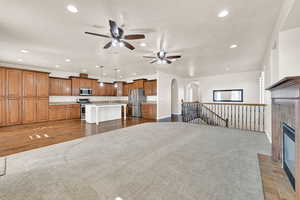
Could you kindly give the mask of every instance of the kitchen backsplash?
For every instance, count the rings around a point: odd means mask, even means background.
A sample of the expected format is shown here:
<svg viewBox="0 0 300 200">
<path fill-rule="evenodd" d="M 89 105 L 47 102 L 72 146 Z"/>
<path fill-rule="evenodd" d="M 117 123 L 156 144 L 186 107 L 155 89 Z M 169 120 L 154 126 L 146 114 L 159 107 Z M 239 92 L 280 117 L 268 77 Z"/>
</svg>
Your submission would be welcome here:
<svg viewBox="0 0 300 200">
<path fill-rule="evenodd" d="M 128 101 L 128 97 L 109 96 L 87 96 L 89 97 L 81 96 L 50 96 L 49 99 L 50 102 L 75 102 L 80 98 L 87 98 L 91 101 L 93 102 L 94 101 Z M 157 101 L 157 96 L 147 96 L 147 101 Z"/>
</svg>

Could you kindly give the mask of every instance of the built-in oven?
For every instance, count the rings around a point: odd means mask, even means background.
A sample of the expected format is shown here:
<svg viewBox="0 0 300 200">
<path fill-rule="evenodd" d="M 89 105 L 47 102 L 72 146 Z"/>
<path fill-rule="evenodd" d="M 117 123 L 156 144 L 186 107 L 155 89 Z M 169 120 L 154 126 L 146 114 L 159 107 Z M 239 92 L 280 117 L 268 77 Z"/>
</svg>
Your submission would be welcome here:
<svg viewBox="0 0 300 200">
<path fill-rule="evenodd" d="M 92 89 L 86 88 L 80 88 L 80 96 L 91 96 L 92 94 Z"/>
</svg>

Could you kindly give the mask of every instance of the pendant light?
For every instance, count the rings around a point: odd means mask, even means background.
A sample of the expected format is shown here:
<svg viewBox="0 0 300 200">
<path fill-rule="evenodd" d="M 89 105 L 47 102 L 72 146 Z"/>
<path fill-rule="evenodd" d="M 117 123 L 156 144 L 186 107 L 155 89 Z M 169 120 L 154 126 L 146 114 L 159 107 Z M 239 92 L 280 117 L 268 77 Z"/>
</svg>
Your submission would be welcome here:
<svg viewBox="0 0 300 200">
<path fill-rule="evenodd" d="M 103 77 L 103 72 L 104 66 L 101 66 L 100 69 L 100 81 L 99 86 L 102 87 L 104 86 Z"/>
</svg>

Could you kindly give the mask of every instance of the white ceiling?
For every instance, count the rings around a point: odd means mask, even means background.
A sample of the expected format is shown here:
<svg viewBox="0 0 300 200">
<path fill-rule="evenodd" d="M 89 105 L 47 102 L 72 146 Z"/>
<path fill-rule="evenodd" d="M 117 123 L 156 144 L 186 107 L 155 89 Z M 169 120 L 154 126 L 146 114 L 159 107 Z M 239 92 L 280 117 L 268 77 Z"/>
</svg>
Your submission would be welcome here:
<svg viewBox="0 0 300 200">
<path fill-rule="evenodd" d="M 0 61 L 12 63 L 18 63 L 19 57 L 23 60 L 22 64 L 43 67 L 57 70 L 54 65 L 60 65 L 59 70 L 75 72 L 80 72 L 85 68 L 89 74 L 98 75 L 100 70 L 95 68 L 96 65 L 104 65 L 107 73 L 113 77 L 113 68 L 117 67 L 121 69 L 120 75 L 131 77 L 133 73 L 144 74 L 152 74 L 158 69 L 184 77 L 218 74 L 259 69 L 268 40 L 278 15 L 283 0 L 193 0 L 186 1 L 162 0 L 77 0 L 0 0 Z M 130 33 L 136 33 L 140 31 L 146 34 L 146 47 L 139 47 L 140 41 L 131 42 L 138 48 L 133 52 L 123 48 L 115 48 L 108 50 L 101 49 L 109 40 L 86 35 L 85 31 L 108 33 L 108 19 L 112 19 L 125 24 L 125 32 Z M 170 65 L 149 64 L 141 56 L 159 48 L 159 42 L 163 35 L 167 51 L 182 53 L 183 58 Z M 75 14 L 66 11 L 67 4 L 74 4 L 80 11 Z M 222 9 L 229 9 L 230 15 L 222 19 L 216 17 Z M 231 44 L 239 44 L 237 49 L 228 49 Z M 19 52 L 22 48 L 30 51 L 27 55 Z M 65 58 L 71 58 L 70 64 L 65 62 Z"/>
<path fill-rule="evenodd" d="M 283 31 L 295 28 L 300 27 L 300 2 L 299 0 L 295 0 L 294 6 L 293 7 L 288 16 L 282 29 Z"/>
</svg>

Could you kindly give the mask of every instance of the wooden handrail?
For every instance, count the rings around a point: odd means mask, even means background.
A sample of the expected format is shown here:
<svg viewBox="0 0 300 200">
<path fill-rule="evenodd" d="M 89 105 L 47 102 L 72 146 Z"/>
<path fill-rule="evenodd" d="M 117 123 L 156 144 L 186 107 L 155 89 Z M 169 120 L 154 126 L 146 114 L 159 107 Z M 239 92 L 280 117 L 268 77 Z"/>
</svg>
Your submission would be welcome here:
<svg viewBox="0 0 300 200">
<path fill-rule="evenodd" d="M 241 103 L 219 103 L 203 102 L 184 102 L 182 103 L 189 104 L 203 104 L 218 105 L 232 105 L 247 106 L 262 106 L 266 107 L 268 105 L 266 104 L 257 104 Z"/>
</svg>

